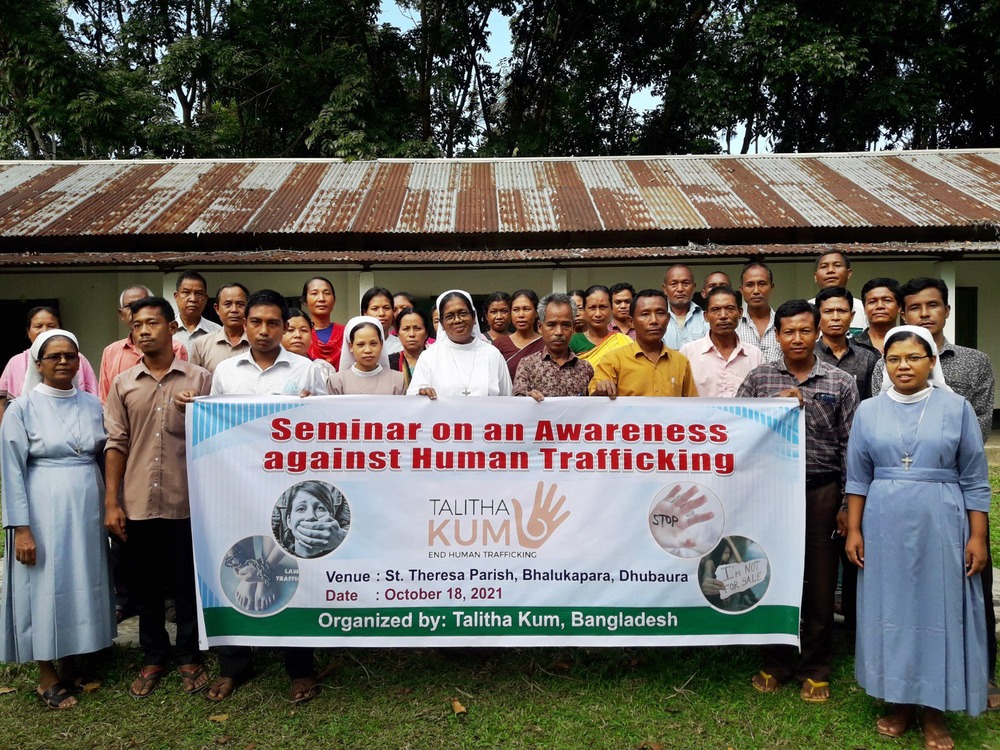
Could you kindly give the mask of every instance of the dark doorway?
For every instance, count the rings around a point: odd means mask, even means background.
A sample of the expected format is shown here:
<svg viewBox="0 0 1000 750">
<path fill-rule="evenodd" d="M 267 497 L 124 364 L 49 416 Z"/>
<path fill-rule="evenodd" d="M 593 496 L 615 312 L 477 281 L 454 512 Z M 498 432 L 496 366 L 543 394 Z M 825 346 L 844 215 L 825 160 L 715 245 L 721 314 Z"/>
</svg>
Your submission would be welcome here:
<svg viewBox="0 0 1000 750">
<path fill-rule="evenodd" d="M 40 306 L 48 306 L 59 312 L 59 301 L 56 297 L 46 299 L 12 300 L 0 300 L 0 319 L 7 321 L 14 331 L 13 335 L 0 337 L 0 368 L 6 365 L 10 358 L 28 348 L 29 342 L 25 332 L 26 326 L 26 315 L 30 309 Z"/>
<path fill-rule="evenodd" d="M 955 305 L 955 344 L 977 349 L 978 333 L 978 287 L 957 287 Z"/>
</svg>

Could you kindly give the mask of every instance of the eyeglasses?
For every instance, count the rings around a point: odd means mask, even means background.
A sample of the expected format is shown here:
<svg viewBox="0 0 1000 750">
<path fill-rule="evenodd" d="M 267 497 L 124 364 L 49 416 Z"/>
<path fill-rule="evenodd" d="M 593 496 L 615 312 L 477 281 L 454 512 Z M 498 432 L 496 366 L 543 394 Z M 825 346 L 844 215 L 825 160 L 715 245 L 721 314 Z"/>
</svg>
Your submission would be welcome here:
<svg viewBox="0 0 1000 750">
<path fill-rule="evenodd" d="M 915 365 L 922 360 L 930 358 L 928 355 L 910 355 L 903 357 L 893 355 L 885 357 L 885 364 L 891 366 L 898 366 L 904 359 L 908 365 Z"/>
<path fill-rule="evenodd" d="M 471 313 L 463 310 L 444 315 L 443 320 L 449 323 L 464 321 L 471 318 Z"/>
<path fill-rule="evenodd" d="M 40 361 L 43 361 L 54 364 L 63 361 L 71 363 L 79 361 L 79 354 L 75 353 L 60 353 L 58 354 L 54 354 L 46 355 L 40 358 Z"/>
</svg>

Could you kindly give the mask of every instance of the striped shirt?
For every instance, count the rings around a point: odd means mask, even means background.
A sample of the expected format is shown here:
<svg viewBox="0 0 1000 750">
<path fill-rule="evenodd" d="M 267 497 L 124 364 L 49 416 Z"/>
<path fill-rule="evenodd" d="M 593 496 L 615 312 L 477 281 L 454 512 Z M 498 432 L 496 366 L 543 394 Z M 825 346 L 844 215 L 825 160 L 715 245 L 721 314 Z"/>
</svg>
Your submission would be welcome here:
<svg viewBox="0 0 1000 750">
<path fill-rule="evenodd" d="M 762 337 L 756 326 L 750 317 L 748 312 L 745 308 L 737 326 L 737 335 L 741 341 L 751 344 L 761 350 L 766 362 L 774 362 L 782 359 L 782 353 L 776 337 L 776 332 L 774 322 L 775 311 L 771 308 L 769 322 Z"/>
</svg>

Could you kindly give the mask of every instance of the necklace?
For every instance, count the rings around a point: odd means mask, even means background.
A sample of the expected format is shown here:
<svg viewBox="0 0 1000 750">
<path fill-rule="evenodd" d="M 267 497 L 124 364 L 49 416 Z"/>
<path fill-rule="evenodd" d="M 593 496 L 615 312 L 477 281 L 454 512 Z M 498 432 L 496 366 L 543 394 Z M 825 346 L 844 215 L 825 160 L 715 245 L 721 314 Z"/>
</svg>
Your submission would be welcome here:
<svg viewBox="0 0 1000 750">
<path fill-rule="evenodd" d="M 71 447 L 78 456 L 82 453 L 82 430 L 80 414 L 80 410 L 78 404 L 74 403 L 77 426 L 77 430 L 74 431 L 70 425 L 63 417 L 58 407 L 55 410 L 57 416 L 66 428 L 69 434 L 76 444 L 71 443 Z"/>
<path fill-rule="evenodd" d="M 920 425 L 924 416 L 931 394 L 929 393 L 925 399 L 916 427 L 913 434 L 913 438 L 908 451 L 903 441 L 898 416 L 894 407 L 893 412 L 896 423 L 898 436 L 903 453 L 901 461 L 904 467 L 905 471 L 909 471 L 910 467 L 914 461 L 912 456 L 915 446 Z"/>
<path fill-rule="evenodd" d="M 465 387 L 462 391 L 462 395 L 469 396 L 471 392 L 471 382 L 473 375 L 474 377 L 476 359 L 478 355 L 478 348 L 473 350 L 474 351 L 474 355 Z M 457 374 L 461 370 L 455 353 L 449 348 L 449 354 L 454 366 L 454 372 Z"/>
</svg>

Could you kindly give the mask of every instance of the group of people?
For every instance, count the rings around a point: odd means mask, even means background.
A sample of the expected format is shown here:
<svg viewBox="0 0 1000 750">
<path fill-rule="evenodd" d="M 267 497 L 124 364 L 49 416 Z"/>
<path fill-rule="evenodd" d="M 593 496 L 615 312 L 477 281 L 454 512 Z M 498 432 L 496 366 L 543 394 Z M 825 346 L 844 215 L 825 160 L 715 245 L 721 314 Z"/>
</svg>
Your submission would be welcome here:
<svg viewBox="0 0 1000 750">
<path fill-rule="evenodd" d="M 0 378 L 4 526 L 7 532 L 0 661 L 39 662 L 38 696 L 50 709 L 74 706 L 80 679 L 72 657 L 106 648 L 115 634 L 115 621 L 137 609 L 144 665 L 128 689 L 136 699 L 149 696 L 175 662 L 185 691 L 222 701 L 254 674 L 250 647 L 219 648 L 220 675 L 211 681 L 198 646 L 189 502 L 185 467 L 184 406 L 199 396 L 220 394 L 486 396 L 644 396 L 799 399 L 806 423 L 806 528 L 800 650 L 769 646 L 752 686 L 765 693 L 794 680 L 804 701 L 823 702 L 830 697 L 833 608 L 842 553 L 845 614 L 852 620 L 855 576 L 857 592 L 857 679 L 868 692 L 893 706 L 876 727 L 880 733 L 897 737 L 919 721 L 929 748 L 953 746 L 942 711 L 978 712 L 1000 705 L 993 683 L 996 654 L 987 530 L 990 493 L 983 447 L 991 429 L 994 379 L 987 355 L 947 342 L 942 331 L 950 311 L 947 286 L 935 279 L 870 279 L 857 299 L 846 289 L 852 273 L 848 257 L 834 251 L 816 259 L 817 296 L 772 306 L 773 274 L 764 262 L 747 263 L 736 285 L 721 271 L 708 274 L 699 292 L 691 268 L 677 264 L 666 271 L 661 288 L 637 291 L 626 282 L 539 297 L 530 289 L 490 294 L 479 311 L 468 292 L 453 289 L 438 296 L 429 316 L 411 294 L 375 287 L 364 293 L 358 315 L 342 325 L 332 321 L 337 296 L 329 280 L 317 276 L 305 282 L 297 309 L 276 292 L 227 283 L 216 291 L 214 307 L 221 324 L 204 319 L 208 284 L 196 271 L 178 277 L 173 303 L 138 285 L 123 290 L 118 312 L 130 333 L 106 347 L 96 375 L 54 310 L 38 307 L 27 316 L 28 350 L 12 359 Z M 293 702 L 311 699 L 318 691 L 312 648 L 283 648 Z M 110 532 L 118 565 L 113 589 L 107 576 Z M 173 647 L 163 623 L 168 604 L 178 625 Z"/>
</svg>

